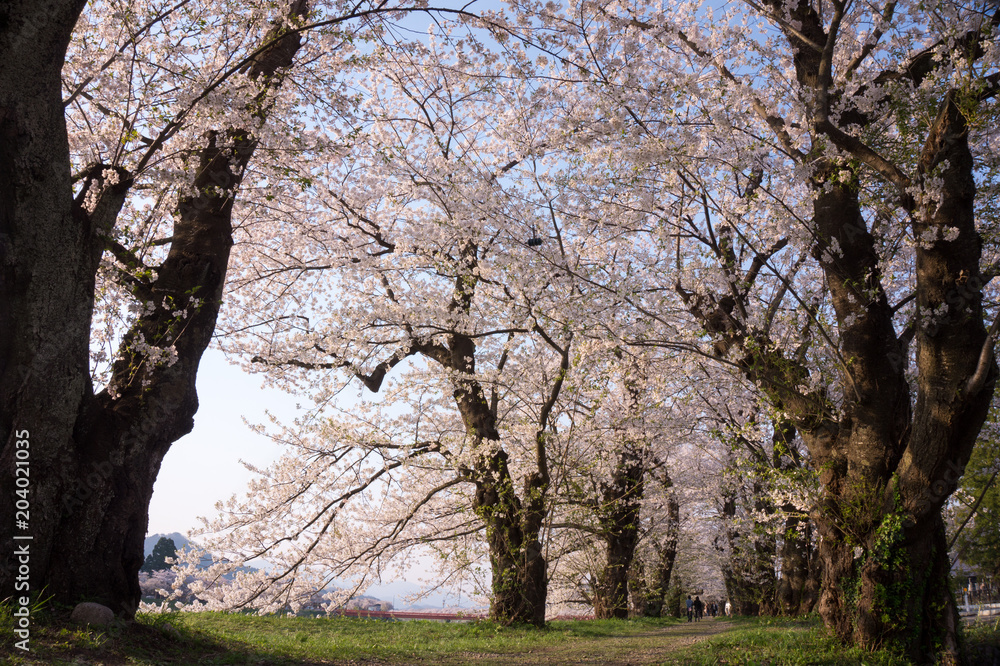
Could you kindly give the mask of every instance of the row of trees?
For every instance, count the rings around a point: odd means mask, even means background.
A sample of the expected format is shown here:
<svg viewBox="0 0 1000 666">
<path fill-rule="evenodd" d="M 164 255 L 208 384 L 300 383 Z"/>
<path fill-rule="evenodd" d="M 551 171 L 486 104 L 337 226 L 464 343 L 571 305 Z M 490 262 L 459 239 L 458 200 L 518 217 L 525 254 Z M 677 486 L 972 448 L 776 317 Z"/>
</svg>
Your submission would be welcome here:
<svg viewBox="0 0 1000 666">
<path fill-rule="evenodd" d="M 511 2 L 499 13 L 398 4 L 262 3 L 51 0 L 7 3 L 0 11 L 0 63 L 1 122 L 0 382 L 3 488 L 15 488 L 17 440 L 31 441 L 32 587 L 46 586 L 62 600 L 101 598 L 126 615 L 135 611 L 149 496 L 162 456 L 192 426 L 198 360 L 213 336 L 249 366 L 327 406 L 348 381 L 387 395 L 380 404 L 279 431 L 290 452 L 220 518 L 231 560 L 266 554 L 282 573 L 249 579 L 230 603 L 274 603 L 359 568 L 373 571 L 412 546 L 437 548 L 458 575 L 472 574 L 485 544 L 492 609 L 497 618 L 542 623 L 553 563 L 572 560 L 586 533 L 603 543 L 603 560 L 589 587 L 596 607 L 620 614 L 633 555 L 647 546 L 667 571 L 681 518 L 675 486 L 697 466 L 721 481 L 709 489 L 727 526 L 715 542 L 735 565 L 724 572 L 731 592 L 781 571 L 771 603 L 791 613 L 813 603 L 841 638 L 869 647 L 893 642 L 912 656 L 957 655 L 957 614 L 947 585 L 948 555 L 941 509 L 970 457 L 991 400 L 996 372 L 986 310 L 994 258 L 994 100 L 998 74 L 995 6 L 893 2 L 878 12 L 851 3 L 767 2 L 717 8 L 700 2 L 599 4 Z M 16 495 L 0 497 L 4 540 L 15 535 Z M 438 21 L 428 36 L 410 40 L 405 32 L 415 12 Z M 779 525 L 778 538 L 747 529 L 749 521 Z M 0 586 L 13 590 L 15 570 L 6 568 Z"/>
</svg>

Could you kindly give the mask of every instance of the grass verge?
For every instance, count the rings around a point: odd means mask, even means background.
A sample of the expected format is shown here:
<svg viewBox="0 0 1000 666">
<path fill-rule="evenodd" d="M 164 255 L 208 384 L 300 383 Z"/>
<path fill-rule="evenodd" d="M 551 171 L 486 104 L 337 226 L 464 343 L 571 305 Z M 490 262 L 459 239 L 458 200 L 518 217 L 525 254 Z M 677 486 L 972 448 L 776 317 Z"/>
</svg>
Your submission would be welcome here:
<svg viewBox="0 0 1000 666">
<path fill-rule="evenodd" d="M 887 650 L 871 652 L 844 646 L 827 631 L 818 617 L 814 615 L 803 618 L 733 618 L 733 629 L 720 636 L 696 644 L 681 655 L 668 659 L 663 663 L 690 666 L 726 665 L 731 666 L 798 666 L 813 665 L 836 666 L 909 666 L 912 661 Z M 1000 664 L 1000 620 L 963 626 L 963 651 L 964 663 L 973 666 Z"/>
<path fill-rule="evenodd" d="M 263 617 L 221 613 L 140 615 L 133 624 L 115 624 L 100 631 L 70 626 L 68 609 L 41 609 L 32 617 L 31 652 L 16 651 L 8 633 L 0 638 L 0 663 L 16 666 L 49 665 L 155 666 L 181 664 L 246 664 L 276 666 L 332 664 L 421 664 L 448 665 L 569 664 L 802 665 L 809 664 L 891 666 L 909 663 L 886 652 L 871 653 L 845 648 L 829 637 L 817 618 L 793 619 L 753 618 L 688 624 L 673 619 L 551 622 L 545 629 L 506 627 L 491 623 L 390 622 L 336 618 Z M 984 624 L 968 628 L 965 641 L 970 655 L 1000 656 L 1000 624 Z"/>
</svg>

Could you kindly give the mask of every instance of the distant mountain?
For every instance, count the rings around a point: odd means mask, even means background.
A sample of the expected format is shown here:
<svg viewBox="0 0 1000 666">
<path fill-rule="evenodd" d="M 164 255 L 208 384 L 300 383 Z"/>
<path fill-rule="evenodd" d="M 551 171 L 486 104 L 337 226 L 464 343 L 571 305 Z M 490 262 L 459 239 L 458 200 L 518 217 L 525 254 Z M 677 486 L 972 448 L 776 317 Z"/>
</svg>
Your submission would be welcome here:
<svg viewBox="0 0 1000 666">
<path fill-rule="evenodd" d="M 195 548 L 199 547 L 198 544 L 192 542 L 182 534 L 175 532 L 176 533 L 150 535 L 145 538 L 144 545 L 145 556 L 148 557 L 153 548 L 160 538 L 165 537 L 173 540 L 175 546 L 178 551 L 183 550 L 188 547 Z M 211 556 L 207 554 L 203 554 L 200 559 L 198 566 L 199 569 L 204 569 L 212 566 L 212 560 Z"/>
<path fill-rule="evenodd" d="M 174 544 L 177 549 L 181 549 L 191 543 L 189 539 L 179 533 L 178 532 L 167 534 L 154 534 L 146 537 L 144 543 L 144 557 L 147 557 L 151 554 L 154 547 L 161 537 L 165 537 L 173 540 Z"/>
<path fill-rule="evenodd" d="M 145 556 L 148 557 L 151 553 L 153 548 L 160 538 L 164 537 L 172 539 L 178 551 L 183 550 L 188 547 L 199 549 L 200 545 L 191 541 L 186 537 L 177 532 L 166 534 L 155 534 L 147 536 L 144 543 Z M 203 553 L 200 558 L 197 569 L 206 569 L 212 566 L 213 562 L 211 554 Z M 231 579 L 236 571 L 253 572 L 257 570 L 255 567 L 243 566 L 238 568 L 233 572 L 224 576 L 224 578 Z"/>
</svg>

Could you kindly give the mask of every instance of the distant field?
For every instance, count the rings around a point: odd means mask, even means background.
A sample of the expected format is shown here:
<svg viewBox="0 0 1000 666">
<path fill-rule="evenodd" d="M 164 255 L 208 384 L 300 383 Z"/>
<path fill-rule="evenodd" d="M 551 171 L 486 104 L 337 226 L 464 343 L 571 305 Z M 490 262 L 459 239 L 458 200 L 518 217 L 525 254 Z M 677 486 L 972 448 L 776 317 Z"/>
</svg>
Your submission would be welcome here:
<svg viewBox="0 0 1000 666">
<path fill-rule="evenodd" d="M 441 665 L 586 664 L 640 665 L 655 664 L 821 664 L 891 666 L 909 663 L 885 653 L 866 653 L 844 649 L 827 637 L 817 618 L 793 619 L 746 618 L 688 623 L 672 619 L 637 619 L 625 621 L 555 621 L 543 630 L 521 627 L 505 627 L 490 623 L 392 622 L 343 618 L 290 618 L 211 613 L 140 616 L 136 625 L 115 627 L 102 632 L 67 628 L 61 612 L 42 612 L 32 634 L 32 653 L 15 651 L 5 627 L 0 655 L 3 664 L 141 665 L 206 664 L 314 665 L 323 664 L 425 664 Z M 979 655 L 988 660 L 1000 653 L 997 625 L 979 625 L 969 632 Z"/>
</svg>

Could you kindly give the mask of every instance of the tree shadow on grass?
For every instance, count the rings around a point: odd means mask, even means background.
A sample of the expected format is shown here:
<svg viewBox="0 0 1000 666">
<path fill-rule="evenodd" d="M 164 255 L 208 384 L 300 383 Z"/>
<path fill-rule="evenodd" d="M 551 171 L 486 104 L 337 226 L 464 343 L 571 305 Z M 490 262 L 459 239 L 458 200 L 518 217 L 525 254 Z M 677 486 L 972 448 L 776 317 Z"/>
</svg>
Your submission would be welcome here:
<svg viewBox="0 0 1000 666">
<path fill-rule="evenodd" d="M 297 666 L 365 664 L 383 663 L 378 660 L 323 660 L 298 658 L 172 625 L 167 615 L 163 620 L 150 623 L 136 622 L 117 622 L 107 627 L 97 628 L 81 627 L 69 622 L 69 612 L 65 610 L 48 610 L 32 619 L 28 652 L 15 647 L 13 638 L 6 636 L 0 637 L 0 664 L 16 666 L 52 665 L 82 666 L 88 664 L 107 666 L 155 666 L 200 664 L 211 665 Z"/>
</svg>

